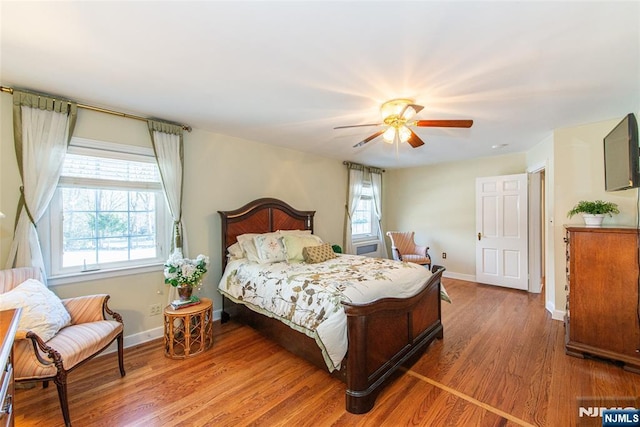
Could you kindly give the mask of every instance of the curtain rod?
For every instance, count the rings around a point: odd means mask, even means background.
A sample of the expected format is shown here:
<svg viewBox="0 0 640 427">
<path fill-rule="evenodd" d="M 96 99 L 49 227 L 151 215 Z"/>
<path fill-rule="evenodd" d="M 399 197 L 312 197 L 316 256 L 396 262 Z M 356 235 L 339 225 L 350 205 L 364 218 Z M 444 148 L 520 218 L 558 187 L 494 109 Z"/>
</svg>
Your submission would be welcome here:
<svg viewBox="0 0 640 427">
<path fill-rule="evenodd" d="M 128 118 L 143 121 L 147 121 L 151 119 L 129 114 L 115 111 L 98 107 L 78 103 L 77 107 L 93 111 L 114 115 L 119 116 L 124 118 Z M 8 93 L 13 94 L 14 89 L 9 87 L 4 86 L 0 86 L 0 91 Z M 192 132 L 192 127 L 187 125 L 178 125 L 184 130 L 188 132 Z"/>
<path fill-rule="evenodd" d="M 343 161 L 343 165 L 349 166 L 354 165 L 363 167 L 363 168 L 372 171 L 370 170 L 375 170 L 383 172 L 383 173 L 387 171 L 386 170 L 379 168 L 371 166 L 364 165 L 357 163 L 347 161 Z"/>
</svg>

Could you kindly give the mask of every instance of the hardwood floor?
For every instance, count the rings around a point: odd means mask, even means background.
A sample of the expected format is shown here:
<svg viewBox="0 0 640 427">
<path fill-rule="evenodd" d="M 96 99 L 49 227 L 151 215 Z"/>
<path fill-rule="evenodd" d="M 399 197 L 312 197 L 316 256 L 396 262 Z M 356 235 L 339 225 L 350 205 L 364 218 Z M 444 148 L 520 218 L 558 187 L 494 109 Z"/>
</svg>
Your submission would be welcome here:
<svg viewBox="0 0 640 427">
<path fill-rule="evenodd" d="M 444 339 L 431 345 L 427 353 L 410 368 L 398 374 L 380 395 L 373 410 L 365 415 L 348 414 L 344 408 L 344 384 L 264 338 L 248 327 L 232 323 L 214 325 L 215 335 L 213 349 L 187 360 L 172 360 L 164 357 L 162 342 L 156 341 L 125 350 L 126 377 L 120 378 L 115 353 L 91 361 L 69 375 L 69 404 L 73 426 L 280 426 L 386 426 L 409 425 L 438 426 L 601 426 L 600 420 L 578 416 L 579 398 L 612 398 L 607 404 L 635 402 L 636 408 L 640 406 L 640 376 L 603 361 L 577 359 L 564 354 L 564 324 L 553 320 L 543 308 L 543 296 L 444 278 L 444 282 L 454 304 L 443 303 Z M 54 384 L 15 391 L 16 426 L 53 426 L 64 425 Z"/>
</svg>

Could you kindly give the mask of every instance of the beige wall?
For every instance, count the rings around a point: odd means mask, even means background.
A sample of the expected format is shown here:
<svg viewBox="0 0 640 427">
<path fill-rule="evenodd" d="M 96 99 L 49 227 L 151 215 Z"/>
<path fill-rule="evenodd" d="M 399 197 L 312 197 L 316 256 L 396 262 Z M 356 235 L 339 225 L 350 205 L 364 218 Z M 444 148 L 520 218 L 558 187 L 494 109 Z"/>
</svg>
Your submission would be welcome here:
<svg viewBox="0 0 640 427">
<path fill-rule="evenodd" d="M 432 165 L 421 167 L 391 170 L 386 173 L 385 208 L 383 217 L 385 230 L 415 231 L 415 239 L 417 243 L 429 246 L 433 264 L 443 264 L 447 269 L 446 275 L 472 280 L 475 276 L 475 237 L 477 233 L 475 223 L 475 177 L 506 175 L 526 172 L 525 153 L 514 154 Z M 447 260 L 441 260 L 442 252 L 447 252 Z"/>
<path fill-rule="evenodd" d="M 565 245 L 563 239 L 565 235 L 564 224 L 582 224 L 582 219 L 578 216 L 569 219 L 566 214 L 578 201 L 599 199 L 618 203 L 621 214 L 605 218 L 604 224 L 636 225 L 636 205 L 638 190 L 634 189 L 611 192 L 605 192 L 604 181 L 603 139 L 623 117 L 613 119 L 565 129 L 559 129 L 554 132 L 554 190 L 553 201 L 555 208 L 555 220 L 553 224 L 553 240 L 555 247 L 554 255 L 556 292 L 555 298 L 557 310 L 564 310 L 566 295 L 564 288 L 565 278 Z"/>
<path fill-rule="evenodd" d="M 211 257 L 212 267 L 206 277 L 202 296 L 213 298 L 216 310 L 220 308 L 220 297 L 215 288 L 221 275 L 220 219 L 217 211 L 235 209 L 256 198 L 263 197 L 281 198 L 297 209 L 316 210 L 315 223 L 316 233 L 328 242 L 341 244 L 342 238 L 344 203 L 346 199 L 346 170 L 341 161 L 216 134 L 195 129 L 192 133 L 185 133 L 184 215 L 189 256 L 205 253 Z M 94 293 L 107 293 L 111 295 L 111 307 L 123 315 L 125 323 L 125 336 L 140 334 L 162 326 L 162 316 L 147 316 L 148 306 L 154 303 L 166 304 L 167 289 L 163 282 L 162 269 L 160 265 L 156 272 L 52 287 L 61 298 Z M 11 96 L 3 93 L 0 97 L 0 210 L 8 216 L 0 222 L 0 266 L 5 266 L 12 237 L 12 230 L 20 182 L 13 147 Z M 149 133 L 145 122 L 80 109 L 75 136 L 136 145 L 151 146 Z"/>
</svg>

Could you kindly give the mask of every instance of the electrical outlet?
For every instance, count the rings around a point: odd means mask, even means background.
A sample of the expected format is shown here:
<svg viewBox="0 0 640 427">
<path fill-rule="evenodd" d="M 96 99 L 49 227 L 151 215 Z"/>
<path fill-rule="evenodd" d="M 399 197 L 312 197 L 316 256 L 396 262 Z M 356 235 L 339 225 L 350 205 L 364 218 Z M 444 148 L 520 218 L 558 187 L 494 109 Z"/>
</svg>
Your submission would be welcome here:
<svg viewBox="0 0 640 427">
<path fill-rule="evenodd" d="M 160 315 L 161 313 L 161 305 L 159 304 L 151 304 L 153 305 L 149 305 L 148 313 L 149 311 L 149 316 L 153 316 Z"/>
<path fill-rule="evenodd" d="M 447 258 L 447 254 L 448 253 L 444 252 L 442 254 L 442 259 L 446 259 Z"/>
</svg>

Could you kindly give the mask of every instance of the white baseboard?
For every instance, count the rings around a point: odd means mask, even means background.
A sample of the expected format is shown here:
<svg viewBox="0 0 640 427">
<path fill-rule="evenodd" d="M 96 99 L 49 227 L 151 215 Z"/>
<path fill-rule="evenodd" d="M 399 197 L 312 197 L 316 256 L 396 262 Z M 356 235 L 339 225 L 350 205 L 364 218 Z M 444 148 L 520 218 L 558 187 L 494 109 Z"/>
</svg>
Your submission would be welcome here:
<svg viewBox="0 0 640 427">
<path fill-rule="evenodd" d="M 564 321 L 565 319 L 566 311 L 556 310 L 555 306 L 552 301 L 547 301 L 545 305 L 546 310 L 552 315 L 552 319 L 555 320 Z"/>
<path fill-rule="evenodd" d="M 163 336 L 163 327 L 157 327 L 152 329 L 124 337 L 124 347 L 126 348 L 141 344 L 150 341 L 164 337 Z"/>
<path fill-rule="evenodd" d="M 444 274 L 443 272 L 443 277 L 449 278 L 466 281 L 475 282 L 476 280 L 476 276 L 474 275 L 464 274 L 452 272 L 445 270 Z"/>
</svg>

